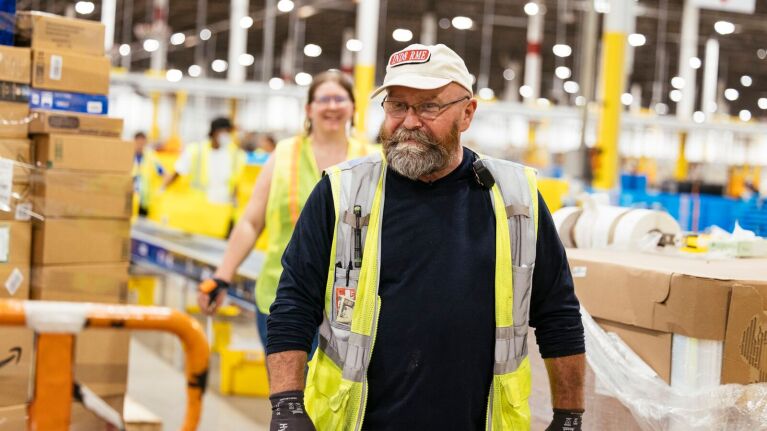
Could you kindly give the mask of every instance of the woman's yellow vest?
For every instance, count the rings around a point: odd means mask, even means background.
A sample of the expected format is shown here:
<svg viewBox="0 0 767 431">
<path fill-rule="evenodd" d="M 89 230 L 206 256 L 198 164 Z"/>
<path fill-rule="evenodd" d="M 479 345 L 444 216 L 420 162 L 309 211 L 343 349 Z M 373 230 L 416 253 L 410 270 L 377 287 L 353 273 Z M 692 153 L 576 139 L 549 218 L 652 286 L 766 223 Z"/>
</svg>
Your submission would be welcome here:
<svg viewBox="0 0 767 431">
<path fill-rule="evenodd" d="M 262 313 L 267 314 L 276 294 L 277 286 L 282 272 L 281 257 L 290 239 L 299 215 L 309 195 L 321 178 L 311 146 L 310 139 L 304 135 L 279 142 L 274 152 L 275 162 L 266 211 L 265 228 L 268 232 L 268 240 L 265 261 L 256 284 L 256 305 Z M 376 148 L 352 138 L 348 138 L 347 160 L 362 157 L 374 152 Z"/>
<path fill-rule="evenodd" d="M 385 198 L 386 163 L 379 153 L 368 157 L 343 163 L 327 170 L 331 184 L 337 223 L 332 243 L 330 263 L 325 295 L 324 318 L 319 330 L 319 347 L 309 365 L 305 398 L 307 411 L 319 431 L 358 430 L 362 428 L 368 392 L 366 374 L 374 348 L 378 317 L 385 306 L 378 295 L 382 220 Z M 496 229 L 495 300 L 495 343 L 494 376 L 488 395 L 486 430 L 528 430 L 530 426 L 529 396 L 531 388 L 530 366 L 527 357 L 527 341 L 529 306 L 536 247 L 538 207 L 536 175 L 534 170 L 508 161 L 484 158 L 485 164 L 496 180 L 489 192 L 494 208 Z M 347 289 L 335 289 L 334 281 L 346 277 L 346 268 L 337 269 L 333 263 L 354 260 L 356 232 L 359 228 L 363 240 L 361 265 L 351 271 L 349 286 L 355 290 L 352 295 Z"/>
</svg>

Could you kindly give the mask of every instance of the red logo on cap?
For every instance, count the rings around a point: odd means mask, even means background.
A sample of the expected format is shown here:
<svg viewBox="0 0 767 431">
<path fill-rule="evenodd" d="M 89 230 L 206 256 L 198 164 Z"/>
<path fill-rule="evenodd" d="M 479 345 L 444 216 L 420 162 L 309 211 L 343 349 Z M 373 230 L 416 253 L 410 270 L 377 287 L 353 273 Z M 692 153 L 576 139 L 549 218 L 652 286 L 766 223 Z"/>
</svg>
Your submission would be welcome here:
<svg viewBox="0 0 767 431">
<path fill-rule="evenodd" d="M 402 51 L 395 53 L 390 57 L 389 62 L 389 66 L 397 66 L 405 64 L 415 64 L 428 62 L 430 58 L 430 51 L 427 49 L 421 49 L 417 50 L 408 50 Z"/>
</svg>

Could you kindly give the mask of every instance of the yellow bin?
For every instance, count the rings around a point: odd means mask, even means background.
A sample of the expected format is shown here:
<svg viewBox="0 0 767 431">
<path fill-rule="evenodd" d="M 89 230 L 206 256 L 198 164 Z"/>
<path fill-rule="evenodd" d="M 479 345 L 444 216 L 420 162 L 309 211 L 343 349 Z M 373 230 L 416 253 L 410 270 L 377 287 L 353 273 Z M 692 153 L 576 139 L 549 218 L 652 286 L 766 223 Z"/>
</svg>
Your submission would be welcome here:
<svg viewBox="0 0 767 431">
<path fill-rule="evenodd" d="M 264 352 L 257 350 L 232 350 L 225 348 L 220 353 L 220 393 L 226 395 L 238 395 L 262 397 L 269 397 L 269 387 Z"/>
</svg>

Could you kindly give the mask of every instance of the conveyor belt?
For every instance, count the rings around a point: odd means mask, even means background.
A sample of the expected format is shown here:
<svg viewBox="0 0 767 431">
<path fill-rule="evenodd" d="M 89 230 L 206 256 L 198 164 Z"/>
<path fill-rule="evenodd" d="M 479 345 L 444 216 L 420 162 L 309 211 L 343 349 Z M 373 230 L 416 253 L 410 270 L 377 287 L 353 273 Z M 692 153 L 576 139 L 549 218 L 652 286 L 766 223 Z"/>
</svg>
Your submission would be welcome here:
<svg viewBox="0 0 767 431">
<path fill-rule="evenodd" d="M 133 224 L 132 231 L 131 261 L 136 265 L 149 266 L 175 273 L 196 281 L 210 277 L 223 258 L 227 242 L 223 240 L 186 233 L 143 219 L 139 219 Z M 247 309 L 254 310 L 254 291 L 255 283 L 264 261 L 264 254 L 253 251 L 238 269 L 237 276 L 229 292 L 230 300 Z"/>
</svg>

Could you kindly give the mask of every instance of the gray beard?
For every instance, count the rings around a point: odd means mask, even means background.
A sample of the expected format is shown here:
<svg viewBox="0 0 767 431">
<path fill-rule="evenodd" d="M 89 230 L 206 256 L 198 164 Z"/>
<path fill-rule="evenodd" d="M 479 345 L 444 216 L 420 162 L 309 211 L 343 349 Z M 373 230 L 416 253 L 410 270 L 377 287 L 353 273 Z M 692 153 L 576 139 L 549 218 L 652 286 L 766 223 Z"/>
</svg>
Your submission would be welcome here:
<svg viewBox="0 0 767 431">
<path fill-rule="evenodd" d="M 408 130 L 401 128 L 397 129 L 391 136 L 387 136 L 381 130 L 380 139 L 388 165 L 397 173 L 412 180 L 416 180 L 421 177 L 435 173 L 448 166 L 453 156 L 453 149 L 459 145 L 458 138 L 457 125 L 455 125 L 446 141 L 449 141 L 448 145 L 438 143 L 428 134 L 421 130 Z M 402 142 L 411 140 L 417 143 L 402 144 Z"/>
</svg>

